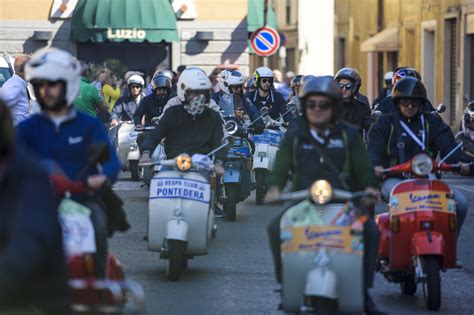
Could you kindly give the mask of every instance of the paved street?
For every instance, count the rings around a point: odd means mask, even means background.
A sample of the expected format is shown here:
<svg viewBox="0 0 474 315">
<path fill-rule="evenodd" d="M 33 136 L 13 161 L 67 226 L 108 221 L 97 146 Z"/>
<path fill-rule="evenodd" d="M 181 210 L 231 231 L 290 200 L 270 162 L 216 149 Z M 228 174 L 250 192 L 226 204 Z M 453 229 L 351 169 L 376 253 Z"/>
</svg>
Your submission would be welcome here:
<svg viewBox="0 0 474 315">
<path fill-rule="evenodd" d="M 111 243 L 112 250 L 118 255 L 128 277 L 142 283 L 147 296 L 147 309 L 149 314 L 277 314 L 278 295 L 272 291 L 277 287 L 274 279 L 270 252 L 268 248 L 265 228 L 271 217 L 278 209 L 265 206 L 256 208 L 253 196 L 238 206 L 238 222 L 229 223 L 222 219 L 218 219 L 218 237 L 212 241 L 209 256 L 197 257 L 189 262 L 189 268 L 184 274 L 179 282 L 167 282 L 165 274 L 165 261 L 159 259 L 159 254 L 147 251 L 146 242 L 142 239 L 146 229 L 148 202 L 148 192 L 137 183 L 124 180 L 116 184 L 115 188 L 125 201 L 129 218 L 132 224 L 132 230 L 124 235 L 116 235 Z M 474 206 L 468 215 L 459 242 L 459 257 L 465 265 L 464 270 L 452 270 L 442 275 L 443 306 L 437 314 L 474 314 L 474 248 L 471 244 L 474 237 Z M 413 297 L 401 296 L 398 285 L 386 282 L 381 276 L 377 275 L 376 286 L 372 291 L 374 298 L 382 308 L 392 314 L 435 314 L 425 309 L 421 290 Z M 474 204 L 474 179 L 450 177 L 447 181 L 464 191 L 469 197 L 471 204 Z"/>
</svg>

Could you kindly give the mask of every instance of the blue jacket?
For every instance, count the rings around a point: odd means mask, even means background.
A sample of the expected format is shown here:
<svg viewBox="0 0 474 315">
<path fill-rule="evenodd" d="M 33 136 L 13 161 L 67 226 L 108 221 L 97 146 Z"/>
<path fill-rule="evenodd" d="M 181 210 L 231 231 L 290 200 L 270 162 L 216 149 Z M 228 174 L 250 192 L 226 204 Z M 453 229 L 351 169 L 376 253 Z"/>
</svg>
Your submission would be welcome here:
<svg viewBox="0 0 474 315">
<path fill-rule="evenodd" d="M 48 314 L 66 314 L 69 301 L 69 296 L 67 288 L 67 272 L 63 249 L 61 230 L 57 211 L 58 203 L 47 174 L 37 162 L 29 157 L 28 153 L 17 149 L 8 160 L 0 160 L 0 308 L 17 305 L 24 306 L 30 304 L 40 307 Z"/>
<path fill-rule="evenodd" d="M 249 102 L 251 103 L 260 111 L 262 107 L 267 106 L 269 109 L 269 116 L 275 120 L 279 119 L 280 115 L 284 115 L 283 119 L 287 122 L 291 121 L 292 117 L 290 112 L 287 112 L 286 102 L 282 95 L 274 90 L 270 90 L 269 95 L 265 98 L 261 97 L 258 93 L 258 89 L 250 93 L 244 94 L 243 99 L 246 100 L 243 104 L 247 107 Z"/>
<path fill-rule="evenodd" d="M 108 138 L 106 131 L 102 123 L 97 119 L 72 109 L 68 115 L 67 119 L 57 127 L 49 117 L 43 114 L 38 114 L 21 123 L 17 128 L 18 137 L 18 141 L 26 146 L 25 147 L 37 155 L 41 159 L 54 161 L 65 173 L 71 180 L 78 181 L 85 181 L 88 175 L 99 174 L 95 166 L 83 172 L 88 163 L 88 149 L 91 144 L 106 143 L 109 145 L 110 159 L 102 165 L 102 173 L 107 176 L 111 183 L 115 182 L 120 169 L 120 164 L 116 152 Z"/>
</svg>

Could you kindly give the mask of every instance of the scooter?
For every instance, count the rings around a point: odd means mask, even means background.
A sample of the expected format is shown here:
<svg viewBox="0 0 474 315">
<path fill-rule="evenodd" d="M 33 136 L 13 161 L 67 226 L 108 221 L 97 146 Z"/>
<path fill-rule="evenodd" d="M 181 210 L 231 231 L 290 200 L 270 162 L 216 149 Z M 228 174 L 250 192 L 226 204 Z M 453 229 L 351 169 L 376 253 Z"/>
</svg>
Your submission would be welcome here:
<svg viewBox="0 0 474 315">
<path fill-rule="evenodd" d="M 161 168 L 161 165 L 158 163 L 154 163 L 156 164 L 145 166 L 140 166 L 142 172 L 142 176 L 143 182 L 145 186 L 150 187 L 151 180 L 153 176 L 157 174 Z M 166 158 L 166 156 L 163 144 L 159 144 L 155 149 L 151 156 L 152 161 L 158 162 Z M 154 117 L 151 121 L 153 125 L 134 129 L 139 133 L 148 133 L 154 131 L 159 122 L 159 117 Z"/>
<path fill-rule="evenodd" d="M 344 314 L 362 314 L 364 310 L 363 255 L 364 250 L 363 235 L 363 225 L 368 216 L 360 211 L 358 206 L 361 198 L 368 195 L 364 192 L 353 193 L 335 189 L 326 180 L 318 180 L 307 190 L 281 194 L 280 198 L 268 202 L 285 201 L 302 201 L 288 209 L 282 217 L 280 225 L 282 272 L 281 310 L 289 313 Z"/>
<path fill-rule="evenodd" d="M 411 174 L 413 178 L 404 180 L 394 187 L 390 194 L 389 205 L 389 213 L 377 215 L 376 220 L 381 236 L 379 247 L 378 269 L 389 282 L 400 283 L 401 292 L 410 296 L 416 293 L 418 282 L 422 285 L 426 305 L 429 310 L 438 310 L 441 306 L 441 289 L 440 272 L 456 267 L 456 206 L 452 192 L 447 184 L 440 180 L 428 177 L 435 173 L 446 172 L 459 172 L 459 166 L 448 164 L 433 161 L 426 153 L 420 153 L 411 160 L 384 170 L 387 175 L 402 174 Z"/>
<path fill-rule="evenodd" d="M 263 107 L 260 111 L 262 115 L 261 116 L 264 121 L 266 128 L 262 134 L 258 135 L 253 135 L 252 138 L 255 144 L 255 151 L 253 157 L 253 170 L 255 179 L 256 197 L 256 204 L 259 205 L 263 204 L 263 199 L 267 191 L 266 178 L 269 173 L 273 168 L 276 156 L 279 149 L 279 144 L 284 134 L 287 125 L 286 122 L 273 120 L 268 114 L 268 107 Z"/>
<path fill-rule="evenodd" d="M 63 232 L 63 238 L 69 277 L 68 283 L 72 293 L 72 299 L 71 311 L 76 314 L 145 314 L 145 297 L 143 289 L 138 283 L 125 279 L 124 272 L 117 257 L 110 253 L 107 258 L 105 279 L 98 279 L 96 271 L 95 252 L 95 238 L 93 226 L 87 208 L 81 206 L 68 198 L 70 194 L 81 194 L 86 193 L 88 189 L 84 183 L 72 181 L 60 173 L 51 173 L 50 178 L 58 196 L 64 197 L 59 208 L 60 220 Z M 108 160 L 106 153 L 93 154 L 89 156 L 89 165 L 94 165 L 102 159 Z M 107 152 L 107 146 L 101 148 L 102 152 Z"/>
<path fill-rule="evenodd" d="M 140 178 L 140 173 L 138 165 L 140 154 L 137 142 L 137 138 L 139 133 L 135 129 L 134 123 L 127 121 L 120 121 L 118 126 L 111 128 L 118 128 L 117 135 L 117 141 L 116 145 L 118 154 L 123 164 L 123 171 L 129 170 L 131 173 L 131 179 L 134 181 L 138 181 Z"/>
<path fill-rule="evenodd" d="M 214 167 L 213 163 L 209 157 L 229 144 L 226 142 L 207 155 L 196 154 L 191 157 L 186 154 L 181 154 L 174 159 L 162 160 L 158 162 L 143 163 L 143 166 L 160 164 L 163 168 L 151 179 L 149 202 L 148 232 L 148 251 L 160 251 L 160 258 L 168 259 L 166 273 L 169 281 L 178 281 L 182 272 L 187 268 L 188 260 L 195 256 L 207 254 L 210 240 L 215 237 L 217 228 L 215 223 L 213 207 L 215 198 L 215 175 L 211 173 Z"/>
</svg>

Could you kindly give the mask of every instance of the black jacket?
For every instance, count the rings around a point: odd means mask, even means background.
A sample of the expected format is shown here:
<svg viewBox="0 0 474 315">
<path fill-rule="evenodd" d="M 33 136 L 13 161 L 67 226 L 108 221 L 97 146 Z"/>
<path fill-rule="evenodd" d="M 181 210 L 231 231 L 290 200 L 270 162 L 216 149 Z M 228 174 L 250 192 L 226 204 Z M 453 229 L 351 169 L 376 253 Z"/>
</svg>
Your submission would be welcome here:
<svg viewBox="0 0 474 315">
<path fill-rule="evenodd" d="M 221 145 L 224 136 L 223 129 L 223 123 L 219 113 L 206 107 L 204 111 L 201 115 L 193 116 L 186 111 L 183 106 L 178 105 L 170 107 L 166 110 L 156 129 L 149 134 L 141 146 L 141 151 L 148 151 L 153 152 L 162 139 L 166 138 L 165 145 L 165 151 L 167 158 L 173 158 L 182 153 L 186 153 L 190 155 L 197 153 L 202 154 L 206 154 Z M 216 153 L 216 158 L 221 159 L 225 158 L 225 152 L 222 150 Z"/>
<path fill-rule="evenodd" d="M 418 153 L 422 152 L 421 148 L 400 125 L 401 113 L 395 112 L 388 115 L 381 116 L 369 131 L 368 138 L 368 149 L 370 160 L 374 166 L 378 166 L 389 167 L 411 159 Z M 434 159 L 440 153 L 442 157 L 446 156 L 449 151 L 456 146 L 454 136 L 451 130 L 438 115 L 429 113 L 424 113 L 425 123 L 425 140 L 426 150 Z M 421 116 L 418 116 L 410 121 L 403 120 L 418 138 L 422 140 L 422 129 Z M 459 161 L 469 162 L 460 149 L 447 160 L 448 163 L 455 163 Z M 402 147 L 405 156 L 405 160 L 401 161 L 399 147 Z M 399 132 L 403 145 L 398 145 L 397 134 Z"/>
<path fill-rule="evenodd" d="M 345 121 L 356 126 L 361 129 L 365 130 L 367 132 L 373 122 L 373 118 L 371 115 L 371 111 L 369 105 L 355 98 L 349 103 L 342 103 L 343 108 L 341 118 Z"/>
<path fill-rule="evenodd" d="M 384 114 L 386 114 L 399 111 L 395 108 L 391 94 L 383 99 L 378 103 L 377 102 L 374 106 L 374 111 L 377 110 L 383 113 Z M 424 111 L 431 112 L 431 111 L 435 111 L 435 109 L 429 100 L 426 100 L 426 102 L 424 106 Z"/>
<path fill-rule="evenodd" d="M 18 304 L 22 306 L 29 304 L 41 307 L 49 314 L 66 314 L 69 301 L 67 285 L 67 274 L 63 249 L 61 229 L 58 219 L 58 202 L 47 175 L 36 162 L 29 158 L 25 152 L 17 150 L 13 159 L 6 161 L 0 161 L 0 308 Z"/>
<path fill-rule="evenodd" d="M 376 183 L 373 173 L 373 168 L 369 161 L 366 150 L 363 144 L 357 128 L 343 122 L 339 122 L 333 127 L 329 129 L 329 133 L 322 137 L 325 143 L 321 144 L 313 137 L 305 121 L 300 119 L 296 128 L 286 133 L 280 145 L 273 170 L 268 180 L 269 186 L 277 186 L 283 190 L 290 175 L 293 182 L 293 190 L 300 190 L 308 188 L 315 180 L 326 179 L 336 188 L 357 191 L 363 190 L 370 186 L 375 187 Z M 320 153 L 322 151 L 324 158 Z"/>
<path fill-rule="evenodd" d="M 270 90 L 269 95 L 264 98 L 260 96 L 257 90 L 243 95 L 243 99 L 248 98 L 253 105 L 260 111 L 262 107 L 267 106 L 269 109 L 269 114 L 271 118 L 275 120 L 287 112 L 286 102 L 283 96 L 279 93 L 274 90 Z M 285 121 L 290 121 L 292 117 L 292 113 L 288 113 L 283 117 Z M 247 113 L 252 111 L 246 107 L 248 107 L 248 102 L 244 102 Z"/>
<path fill-rule="evenodd" d="M 135 112 L 133 119 L 135 125 L 140 125 L 142 120 L 143 116 L 145 116 L 145 126 L 150 126 L 152 118 L 159 117 L 162 113 L 165 106 L 169 99 L 173 97 L 173 95 L 171 95 L 162 101 L 160 101 L 156 95 L 153 93 L 143 98 Z"/>
</svg>

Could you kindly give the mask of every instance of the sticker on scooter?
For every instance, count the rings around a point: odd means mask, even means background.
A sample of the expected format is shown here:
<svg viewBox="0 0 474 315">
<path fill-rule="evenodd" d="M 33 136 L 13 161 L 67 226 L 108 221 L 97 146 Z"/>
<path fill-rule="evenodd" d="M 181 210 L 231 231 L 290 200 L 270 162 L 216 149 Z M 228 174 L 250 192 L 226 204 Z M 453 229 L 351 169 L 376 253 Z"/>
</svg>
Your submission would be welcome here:
<svg viewBox="0 0 474 315">
<path fill-rule="evenodd" d="M 423 190 L 418 191 L 398 193 L 391 196 L 390 204 L 390 212 L 392 215 L 406 212 L 421 211 L 429 211 L 452 212 L 456 208 L 451 205 L 455 201 L 446 197 L 446 192 L 441 191 Z"/>
<path fill-rule="evenodd" d="M 274 145 L 279 145 L 280 142 L 282 138 L 282 133 L 277 131 L 275 131 L 265 130 L 263 134 L 257 135 L 253 135 L 253 141 L 256 143 L 262 143 Z"/>
<path fill-rule="evenodd" d="M 205 203 L 209 203 L 211 194 L 210 185 L 204 182 L 186 179 L 168 178 L 154 178 L 151 183 L 150 194 L 150 199 L 166 199 L 179 198 L 191 200 Z"/>
</svg>

